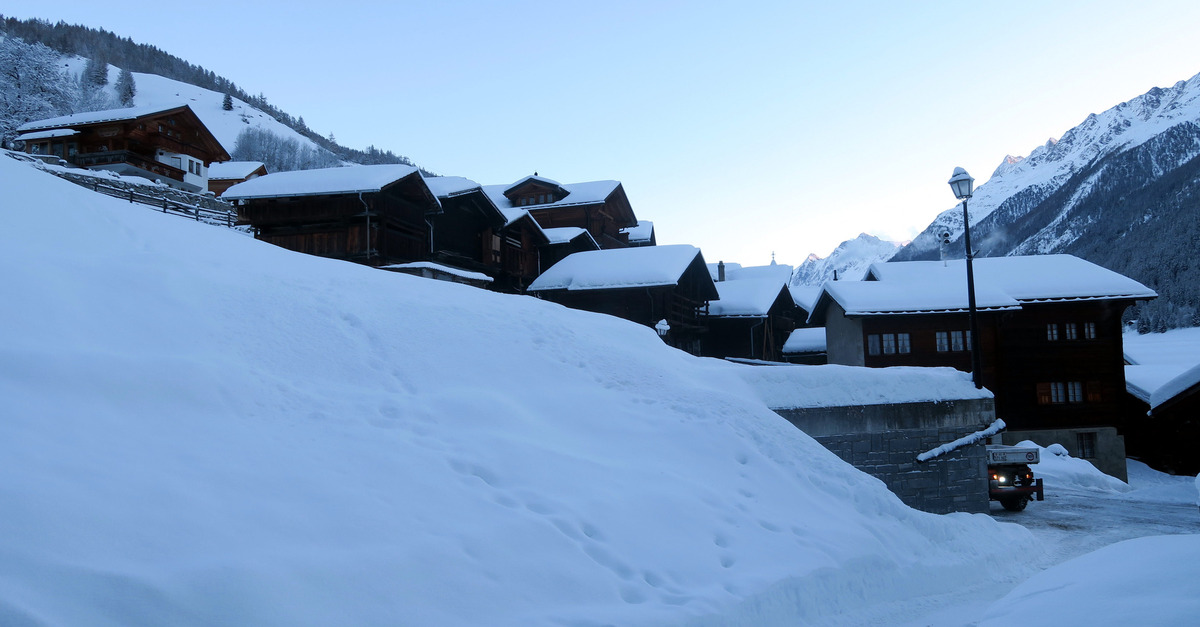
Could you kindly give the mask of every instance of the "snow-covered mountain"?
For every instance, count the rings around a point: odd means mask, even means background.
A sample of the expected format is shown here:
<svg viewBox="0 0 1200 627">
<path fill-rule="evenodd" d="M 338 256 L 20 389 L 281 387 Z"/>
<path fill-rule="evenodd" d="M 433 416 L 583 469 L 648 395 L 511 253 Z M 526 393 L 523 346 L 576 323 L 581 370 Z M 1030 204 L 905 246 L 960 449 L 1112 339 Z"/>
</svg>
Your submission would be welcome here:
<svg viewBox="0 0 1200 627">
<path fill-rule="evenodd" d="M 1080 125 L 1034 149 L 1028 157 L 1006 156 L 987 181 L 978 185 L 969 203 L 973 246 L 981 256 L 1070 253 L 1131 277 L 1159 292 L 1159 299 L 1130 311 L 1144 330 L 1200 325 L 1200 286 L 1194 277 L 1200 250 L 1200 75 L 1166 88 L 1157 88 L 1103 112 L 1089 115 Z M 949 256 L 963 256 L 961 204 L 942 213 L 909 244 L 898 250 L 891 260 L 937 259 L 941 255 L 940 234 L 950 232 L 952 242 L 944 248 Z M 875 250 L 866 252 L 859 265 L 864 267 L 874 260 Z"/>
<path fill-rule="evenodd" d="M 1181 166 L 1200 153 L 1200 75 L 1165 89 L 1156 87 L 1144 94 L 1099 114 L 1092 114 L 1057 140 L 1052 139 L 1037 148 L 1027 157 L 1006 157 L 986 182 L 978 186 L 968 205 L 976 248 L 982 256 L 1055 252 L 1084 234 L 1084 230 L 1056 231 L 1050 227 L 1061 221 L 1111 173 L 1107 168 L 1095 167 L 1108 158 L 1145 146 L 1144 156 L 1151 161 L 1150 174 L 1157 177 Z M 896 260 L 925 259 L 937 255 L 939 234 L 948 230 L 956 240 L 962 233 L 962 204 L 942 213 L 909 245 L 895 256 Z M 1016 242 L 1003 228 L 1014 224 L 1069 184 L 1073 193 L 1056 201 L 1058 212 L 1037 233 Z M 1071 179 L 1086 171 L 1088 176 L 1076 181 Z"/>
<path fill-rule="evenodd" d="M 813 254 L 797 267 L 790 282 L 794 286 L 816 286 L 835 278 L 849 280 L 858 280 L 865 276 L 867 270 L 872 263 L 890 259 L 902 244 L 883 240 L 863 232 L 857 238 L 843 242 L 829 255 L 822 258 Z"/>
</svg>

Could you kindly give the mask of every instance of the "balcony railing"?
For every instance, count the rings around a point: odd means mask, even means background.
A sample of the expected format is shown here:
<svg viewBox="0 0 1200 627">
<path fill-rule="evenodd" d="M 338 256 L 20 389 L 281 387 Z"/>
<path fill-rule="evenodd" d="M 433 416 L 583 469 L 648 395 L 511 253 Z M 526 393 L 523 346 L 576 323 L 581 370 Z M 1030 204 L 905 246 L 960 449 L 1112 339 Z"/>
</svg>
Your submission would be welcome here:
<svg viewBox="0 0 1200 627">
<path fill-rule="evenodd" d="M 185 172 L 181 169 L 155 161 L 137 153 L 125 150 L 100 152 L 78 153 L 72 157 L 71 161 L 77 165 L 84 167 L 115 164 L 127 164 L 143 170 L 179 181 L 183 181 Z"/>
</svg>

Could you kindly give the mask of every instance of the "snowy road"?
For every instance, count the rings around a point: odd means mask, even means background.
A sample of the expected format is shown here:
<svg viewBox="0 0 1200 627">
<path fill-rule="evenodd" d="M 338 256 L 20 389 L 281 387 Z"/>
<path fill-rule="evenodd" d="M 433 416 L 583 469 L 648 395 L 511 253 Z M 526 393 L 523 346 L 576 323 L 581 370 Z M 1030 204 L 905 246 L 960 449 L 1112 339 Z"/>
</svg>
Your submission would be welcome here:
<svg viewBox="0 0 1200 627">
<path fill-rule="evenodd" d="M 1081 485 L 1068 478 L 1046 477 L 1045 501 L 1031 502 L 1024 512 L 1010 512 L 993 502 L 990 514 L 995 520 L 1019 524 L 1029 529 L 1040 542 L 1043 553 L 1029 556 L 1033 570 L 1030 575 L 1090 552 L 1125 540 L 1147 536 L 1177 534 L 1200 534 L 1200 512 L 1194 478 L 1169 476 L 1154 471 L 1135 461 L 1129 461 L 1130 491 L 1123 492 Z M 990 605 L 1004 596 L 1022 581 L 1011 581 L 984 587 L 964 588 L 952 594 L 915 598 L 902 602 L 877 605 L 831 620 L 827 625 L 890 625 L 898 627 L 958 627 L 976 624 Z"/>
</svg>

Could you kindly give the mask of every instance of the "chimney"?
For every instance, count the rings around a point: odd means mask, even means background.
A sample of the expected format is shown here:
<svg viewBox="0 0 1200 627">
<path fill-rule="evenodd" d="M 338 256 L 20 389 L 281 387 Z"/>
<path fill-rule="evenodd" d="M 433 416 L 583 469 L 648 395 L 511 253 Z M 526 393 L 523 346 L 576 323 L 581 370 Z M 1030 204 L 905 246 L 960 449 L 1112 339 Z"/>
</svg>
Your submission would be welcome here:
<svg viewBox="0 0 1200 627">
<path fill-rule="evenodd" d="M 834 268 L 833 275 L 833 279 L 834 281 L 838 281 L 838 271 L 835 269 Z"/>
<path fill-rule="evenodd" d="M 719 261 L 717 266 L 718 272 L 718 276 L 717 281 L 721 282 L 725 281 L 725 265 L 723 261 Z"/>
</svg>

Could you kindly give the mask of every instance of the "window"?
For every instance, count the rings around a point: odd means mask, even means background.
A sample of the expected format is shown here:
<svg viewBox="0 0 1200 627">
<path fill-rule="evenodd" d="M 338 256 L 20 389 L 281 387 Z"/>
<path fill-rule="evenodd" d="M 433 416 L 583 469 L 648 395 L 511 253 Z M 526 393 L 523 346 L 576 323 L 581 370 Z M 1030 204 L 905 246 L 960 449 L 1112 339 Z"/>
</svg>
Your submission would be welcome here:
<svg viewBox="0 0 1200 627">
<path fill-rule="evenodd" d="M 537 203 L 539 204 L 543 204 L 546 202 L 544 194 L 539 194 L 537 199 Z"/>
<path fill-rule="evenodd" d="M 1066 340 L 1077 340 L 1077 327 L 1076 323 L 1066 323 L 1065 328 Z"/>
<path fill-rule="evenodd" d="M 1086 401 L 1090 403 L 1097 403 L 1102 402 L 1101 386 L 1099 381 L 1088 381 L 1085 388 L 1086 394 Z"/>
<path fill-rule="evenodd" d="M 883 350 L 883 354 L 895 354 L 896 350 L 896 339 L 895 334 L 882 334 Z"/>
<path fill-rule="evenodd" d="M 1046 339 L 1049 341 L 1057 341 L 1059 338 L 1059 331 L 1057 323 L 1052 323 L 1046 325 Z"/>
<path fill-rule="evenodd" d="M 877 355 L 881 354 L 880 336 L 877 334 L 872 334 L 867 336 L 868 344 L 868 353 L 871 355 Z"/>
<path fill-rule="evenodd" d="M 938 331 L 936 334 L 936 350 L 939 352 L 945 352 L 949 351 L 949 333 L 944 331 Z"/>
<path fill-rule="evenodd" d="M 1094 459 L 1096 456 L 1096 432 L 1083 432 L 1077 434 L 1077 451 L 1080 458 L 1087 459 Z"/>
<path fill-rule="evenodd" d="M 909 333 L 899 333 L 897 335 L 898 353 L 905 354 L 911 353 L 911 339 Z"/>
<path fill-rule="evenodd" d="M 1083 403 L 1085 398 L 1083 382 L 1052 382 L 1037 384 L 1037 404 L 1046 404 Z M 1089 401 L 1097 395 L 1087 395 Z"/>
<path fill-rule="evenodd" d="M 1096 328 L 1094 322 L 1085 322 L 1084 325 L 1084 339 L 1092 340 L 1096 338 Z"/>
<path fill-rule="evenodd" d="M 1083 402 L 1083 386 L 1081 382 L 1070 382 L 1067 384 L 1068 396 L 1067 402 L 1074 403 L 1079 403 Z"/>
<path fill-rule="evenodd" d="M 951 332 L 951 350 L 956 351 L 964 351 L 964 345 L 963 341 L 964 335 L 962 331 Z"/>
</svg>

